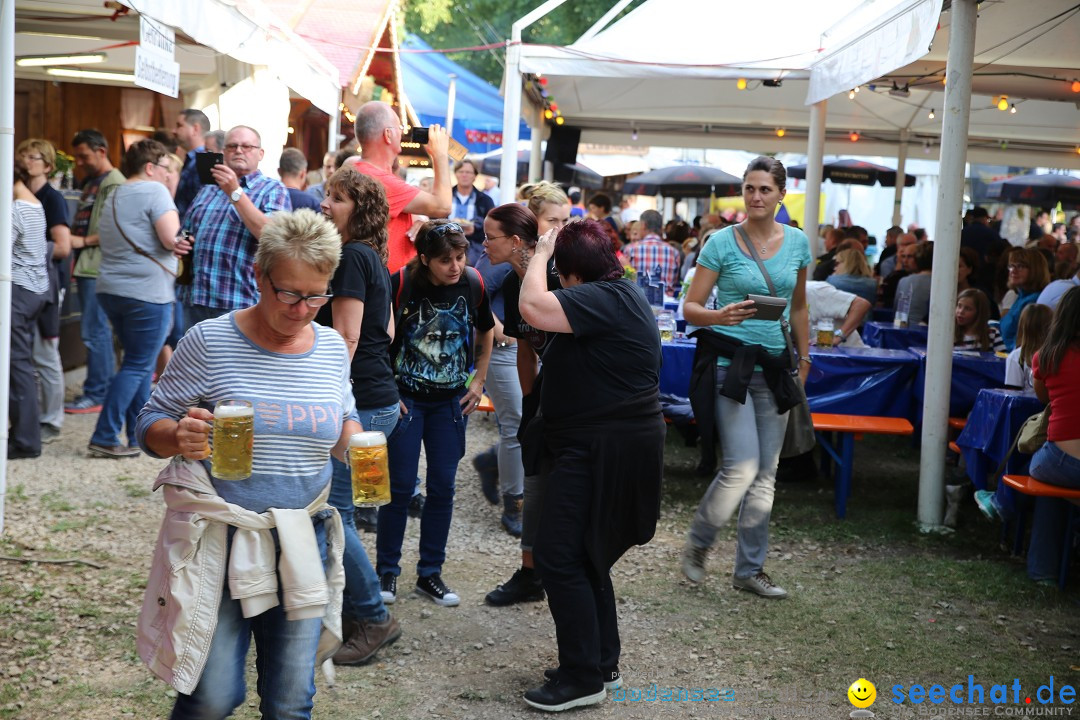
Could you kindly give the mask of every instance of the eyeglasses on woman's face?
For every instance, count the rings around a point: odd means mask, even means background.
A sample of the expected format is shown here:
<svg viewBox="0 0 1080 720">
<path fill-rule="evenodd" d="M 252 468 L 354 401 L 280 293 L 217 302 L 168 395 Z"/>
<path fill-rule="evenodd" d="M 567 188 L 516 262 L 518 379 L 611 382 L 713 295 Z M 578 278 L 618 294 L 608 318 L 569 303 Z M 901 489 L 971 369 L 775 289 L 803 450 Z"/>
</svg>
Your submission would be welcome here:
<svg viewBox="0 0 1080 720">
<path fill-rule="evenodd" d="M 325 294 L 305 295 L 292 291 L 279 289 L 274 283 L 271 276 L 267 272 L 267 279 L 278 301 L 290 306 L 295 305 L 303 301 L 309 308 L 317 308 L 321 307 L 331 300 L 333 296 L 329 291 Z"/>
</svg>

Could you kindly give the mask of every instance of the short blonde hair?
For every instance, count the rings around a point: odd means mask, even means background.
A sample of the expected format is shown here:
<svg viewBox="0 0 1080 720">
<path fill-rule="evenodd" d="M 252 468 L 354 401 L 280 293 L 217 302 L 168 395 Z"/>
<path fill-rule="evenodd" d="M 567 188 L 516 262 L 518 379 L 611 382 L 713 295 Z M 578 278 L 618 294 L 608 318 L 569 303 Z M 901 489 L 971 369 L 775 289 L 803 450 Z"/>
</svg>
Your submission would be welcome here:
<svg viewBox="0 0 1080 720">
<path fill-rule="evenodd" d="M 263 229 L 255 258 L 256 264 L 264 275 L 269 274 L 277 263 L 283 260 L 297 260 L 306 264 L 319 273 L 329 275 L 336 270 L 341 254 L 341 238 L 335 226 L 324 216 L 308 209 L 274 213 Z"/>
<path fill-rule="evenodd" d="M 170 163 L 174 171 L 181 174 L 183 167 L 184 163 L 179 156 L 178 157 L 175 153 L 171 153 L 166 156 L 166 158 Z"/>
<path fill-rule="evenodd" d="M 539 217 L 541 208 L 545 204 L 567 205 L 570 201 L 565 192 L 556 184 L 546 181 L 541 181 L 522 186 L 519 191 L 519 196 L 522 201 L 526 202 L 528 207 L 533 214 Z"/>
<path fill-rule="evenodd" d="M 840 251 L 836 256 L 836 272 L 839 274 L 845 274 L 864 277 L 872 277 L 872 273 L 864 253 L 861 249 L 848 248 Z"/>
<path fill-rule="evenodd" d="M 50 173 L 56 169 L 56 152 L 54 147 L 48 140 L 37 138 L 30 138 L 23 141 L 17 146 L 15 155 L 19 155 L 28 151 L 40 153 L 45 164 L 50 168 Z"/>
</svg>

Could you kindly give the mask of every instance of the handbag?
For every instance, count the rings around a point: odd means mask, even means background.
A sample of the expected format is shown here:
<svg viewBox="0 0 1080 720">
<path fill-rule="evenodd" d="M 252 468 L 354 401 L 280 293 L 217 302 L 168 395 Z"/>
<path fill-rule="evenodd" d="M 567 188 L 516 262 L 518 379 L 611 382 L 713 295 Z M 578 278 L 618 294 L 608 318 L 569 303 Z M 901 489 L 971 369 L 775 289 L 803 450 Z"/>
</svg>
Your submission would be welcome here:
<svg viewBox="0 0 1080 720">
<path fill-rule="evenodd" d="M 1050 417 L 1050 405 L 1048 404 L 1042 411 L 1028 418 L 1020 428 L 1016 442 L 1016 449 L 1022 453 L 1032 454 L 1039 450 L 1047 441 L 1048 431 L 1048 425 Z"/>
<path fill-rule="evenodd" d="M 116 202 L 117 192 L 112 192 L 112 203 L 113 215 L 116 226 L 121 236 L 132 248 L 136 253 L 150 260 L 156 264 L 171 277 L 175 279 L 179 274 L 169 269 L 148 252 L 134 243 L 125 233 L 120 223 L 117 213 Z"/>
<path fill-rule="evenodd" d="M 801 381 L 796 377 L 796 384 L 802 397 L 800 402 L 789 410 L 789 417 L 785 437 L 780 456 L 782 458 L 792 457 L 810 452 L 817 443 L 808 402 Z M 772 296 L 778 297 L 774 284 L 760 257 L 755 253 L 741 225 L 735 225 L 737 236 L 745 243 L 747 252 L 755 260 Z M 787 319 L 781 316 L 780 321 L 786 347 L 792 362 L 793 374 L 798 370 L 798 356 L 793 344 Z"/>
</svg>

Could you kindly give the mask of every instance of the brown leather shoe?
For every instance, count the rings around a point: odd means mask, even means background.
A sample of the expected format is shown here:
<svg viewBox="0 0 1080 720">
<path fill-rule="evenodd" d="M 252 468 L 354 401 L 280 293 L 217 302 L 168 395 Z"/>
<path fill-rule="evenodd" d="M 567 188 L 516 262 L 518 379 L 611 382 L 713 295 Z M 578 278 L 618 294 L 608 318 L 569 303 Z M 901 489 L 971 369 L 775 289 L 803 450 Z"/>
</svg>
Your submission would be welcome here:
<svg viewBox="0 0 1080 720">
<path fill-rule="evenodd" d="M 337 665 L 362 665 L 371 661 L 379 649 L 396 641 L 400 636 L 402 631 L 396 619 L 391 615 L 382 623 L 361 620 L 357 624 L 355 632 L 350 635 L 344 645 L 333 655 L 333 662 Z"/>
</svg>

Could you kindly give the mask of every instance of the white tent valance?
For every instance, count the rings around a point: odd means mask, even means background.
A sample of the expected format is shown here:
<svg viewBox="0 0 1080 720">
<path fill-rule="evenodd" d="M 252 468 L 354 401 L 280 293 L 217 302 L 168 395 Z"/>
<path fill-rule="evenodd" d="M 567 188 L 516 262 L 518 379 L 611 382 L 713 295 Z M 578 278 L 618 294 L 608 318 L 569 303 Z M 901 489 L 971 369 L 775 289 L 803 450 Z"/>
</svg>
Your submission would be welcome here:
<svg viewBox="0 0 1080 720">
<path fill-rule="evenodd" d="M 137 12 L 183 32 L 197 42 L 244 63 L 269 68 L 284 84 L 329 115 L 338 112 L 341 91 L 336 68 L 318 53 L 304 40 L 291 31 L 258 0 L 208 0 L 198 3 L 176 2 L 172 0 L 121 0 Z"/>
</svg>

